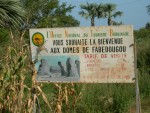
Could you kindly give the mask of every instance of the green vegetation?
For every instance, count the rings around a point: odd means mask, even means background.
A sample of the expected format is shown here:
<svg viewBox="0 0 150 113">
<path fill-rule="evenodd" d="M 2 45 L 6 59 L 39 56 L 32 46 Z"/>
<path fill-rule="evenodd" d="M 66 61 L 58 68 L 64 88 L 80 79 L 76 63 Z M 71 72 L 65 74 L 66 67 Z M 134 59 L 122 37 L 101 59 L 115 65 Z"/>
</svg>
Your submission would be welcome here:
<svg viewBox="0 0 150 113">
<path fill-rule="evenodd" d="M 20 0 L 22 1 L 24 6 L 26 10 L 26 18 L 23 24 L 24 27 L 26 28 L 30 28 L 34 27 L 38 28 L 47 27 L 60 27 L 67 26 L 65 27 L 77 26 L 79 25 L 79 21 L 77 21 L 74 17 L 69 14 L 72 10 L 75 7 L 71 5 L 67 6 L 66 3 L 61 4 L 60 5 L 58 0 L 37 0 L 39 1 L 33 0 Z"/>
<path fill-rule="evenodd" d="M 120 11 L 114 12 L 116 9 L 116 4 L 113 4 L 109 3 L 105 5 L 104 9 L 105 13 L 105 17 L 109 18 L 108 19 L 108 21 L 107 21 L 109 26 L 112 25 L 114 24 L 112 23 L 117 24 L 117 22 L 112 21 L 112 18 L 116 18 L 118 16 L 122 16 L 123 12 Z"/>
<path fill-rule="evenodd" d="M 141 95 L 144 99 L 145 98 L 150 95 L 150 87 L 149 83 L 150 77 L 149 78 L 150 74 L 150 56 L 149 58 L 150 54 L 150 50 L 149 52 L 150 46 L 150 30 L 148 29 L 141 29 L 137 32 L 136 32 L 137 34 L 135 35 L 139 36 L 135 39 L 137 39 L 137 45 L 138 43 L 137 50 L 137 65 L 139 73 L 139 77 L 141 81 L 140 83 Z"/>
<path fill-rule="evenodd" d="M 36 72 L 33 65 L 34 65 L 30 60 L 31 56 L 30 54 L 28 32 L 26 32 L 26 28 L 51 27 L 61 27 L 78 26 L 80 22 L 69 14 L 75 6 L 68 6 L 64 3 L 60 5 L 58 0 L 22 0 L 19 3 L 18 0 L 0 0 L 0 42 L 1 47 L 0 50 L 0 112 L 5 113 L 30 113 L 35 112 L 42 113 L 62 113 L 112 113 L 134 113 L 135 109 L 135 84 L 78 84 L 72 83 L 60 84 L 48 83 L 35 83 Z M 150 111 L 150 69 L 150 30 L 147 24 L 146 27 L 135 31 L 134 32 L 137 50 L 137 65 L 138 71 L 141 102 L 142 113 L 149 113 Z M 103 17 L 103 10 L 101 9 L 98 13 L 94 13 L 95 9 L 91 8 L 95 5 L 87 4 L 91 9 L 87 9 L 93 11 L 88 14 L 83 12 L 79 13 L 83 16 L 92 18 L 99 17 L 99 18 Z M 11 7 L 2 7 L 7 5 L 8 2 L 12 4 Z M 25 7 L 25 11 L 18 9 L 22 9 L 21 4 Z M 91 25 L 95 25 L 93 19 Z M 18 5 L 14 9 L 13 5 Z M 6 17 L 2 15 L 4 11 Z M 100 4 L 99 8 L 103 7 Z M 149 11 L 149 5 L 148 7 L 148 13 Z M 107 18 L 114 17 L 112 16 Z M 1 10 L 4 8 L 5 10 Z"/>
<path fill-rule="evenodd" d="M 96 17 L 100 19 L 101 18 L 107 18 L 107 21 L 109 26 L 112 25 L 121 25 L 122 23 L 123 22 L 119 22 L 119 23 L 112 20 L 112 18 L 115 18 L 119 16 L 122 16 L 123 12 L 119 11 L 116 11 L 116 4 L 109 3 L 105 4 L 99 4 L 93 3 L 89 4 L 87 1 L 87 4 L 81 4 L 80 6 L 82 10 L 82 11 L 79 12 L 80 15 L 86 19 L 90 18 L 91 22 L 91 26 L 95 26 L 95 19 Z"/>
<path fill-rule="evenodd" d="M 102 18 L 104 16 L 103 13 L 103 5 L 101 4 L 97 5 L 96 3 L 91 3 L 90 5 L 87 1 L 87 4 L 81 4 L 80 6 L 82 10 L 83 11 L 79 12 L 80 15 L 86 19 L 90 18 L 91 22 L 91 26 L 95 26 L 95 18 L 97 17 Z"/>
<path fill-rule="evenodd" d="M 18 1 L 20 0 L 0 0 L 0 13 L 1 11 L 0 16 L 0 25 L 1 27 L 5 27 L 9 28 L 10 27 L 15 27 L 19 25 L 17 24 L 21 24 L 22 19 L 24 16 L 24 12 L 23 7 L 22 7 L 20 2 Z"/>
</svg>

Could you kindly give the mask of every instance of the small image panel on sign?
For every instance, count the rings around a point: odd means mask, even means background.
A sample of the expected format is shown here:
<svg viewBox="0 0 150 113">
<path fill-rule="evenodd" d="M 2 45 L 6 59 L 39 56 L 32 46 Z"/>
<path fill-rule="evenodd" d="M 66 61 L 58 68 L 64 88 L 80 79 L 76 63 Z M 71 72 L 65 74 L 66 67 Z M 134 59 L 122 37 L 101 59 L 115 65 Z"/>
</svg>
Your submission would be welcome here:
<svg viewBox="0 0 150 113">
<path fill-rule="evenodd" d="M 46 56 L 41 56 L 41 57 L 40 61 L 36 64 L 39 65 L 35 68 L 37 68 L 37 81 L 42 81 L 59 82 L 78 82 L 80 79 L 80 61 L 78 56 L 50 56 L 52 57 Z"/>
</svg>

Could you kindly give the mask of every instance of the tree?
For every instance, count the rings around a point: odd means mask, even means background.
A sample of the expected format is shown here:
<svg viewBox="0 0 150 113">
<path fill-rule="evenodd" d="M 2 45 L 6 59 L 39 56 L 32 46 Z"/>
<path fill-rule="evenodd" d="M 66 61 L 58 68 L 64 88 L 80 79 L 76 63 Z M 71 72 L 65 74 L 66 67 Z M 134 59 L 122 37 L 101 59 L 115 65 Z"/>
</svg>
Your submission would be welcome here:
<svg viewBox="0 0 150 113">
<path fill-rule="evenodd" d="M 97 12 L 97 18 L 101 19 L 99 18 L 105 18 L 105 5 L 101 4 L 99 4 L 96 10 Z"/>
<path fill-rule="evenodd" d="M 72 10 L 75 7 L 70 5 L 68 6 L 65 4 L 67 3 L 59 4 L 59 0 L 21 0 L 22 4 L 24 5 L 26 14 L 26 18 L 25 18 L 23 23 L 21 27 L 22 27 L 20 34 L 23 39 L 24 34 L 26 33 L 26 29 L 33 28 L 41 28 L 48 27 L 46 28 L 59 27 L 66 27 L 79 26 L 79 21 L 74 18 L 73 16 L 69 15 L 69 14 Z"/>
<path fill-rule="evenodd" d="M 150 22 L 147 22 L 145 26 L 146 29 L 150 29 Z M 150 5 L 148 5 L 147 8 L 147 12 L 150 16 Z"/>
<path fill-rule="evenodd" d="M 74 18 L 74 17 L 69 14 L 75 6 L 70 6 L 72 5 L 67 6 L 66 3 L 62 3 L 62 4 L 57 6 L 51 19 L 53 24 L 51 24 L 51 27 L 70 27 L 75 26 L 73 27 L 78 26 L 79 26 L 79 21 Z"/>
<path fill-rule="evenodd" d="M 20 0 L 0 0 L 0 27 L 9 27 L 13 28 L 11 27 L 17 27 L 20 23 L 21 25 L 22 19 L 24 16 L 24 11 L 22 6 L 20 2 L 18 1 Z"/>
<path fill-rule="evenodd" d="M 24 27 L 29 27 L 27 28 L 34 27 L 64 27 L 77 26 L 79 25 L 79 21 L 78 21 L 73 17 L 70 15 L 69 14 L 72 10 L 75 7 L 70 5 L 68 6 L 67 7 L 66 3 L 61 4 L 60 5 L 58 0 L 21 0 L 23 3 L 26 9 L 26 22 L 24 23 Z"/>
<path fill-rule="evenodd" d="M 80 15 L 86 19 L 90 18 L 91 22 L 91 26 L 95 26 L 95 17 L 97 17 L 97 9 L 98 5 L 93 3 L 89 4 L 87 1 L 87 4 L 82 4 L 81 3 L 80 8 L 83 10 L 79 12 L 79 16 Z"/>
<path fill-rule="evenodd" d="M 150 16 L 150 5 L 147 6 L 147 11 Z"/>
<path fill-rule="evenodd" d="M 109 26 L 112 25 L 113 25 L 113 21 L 112 18 L 115 18 L 119 16 L 123 16 L 121 15 L 124 13 L 119 11 L 115 12 L 116 8 L 116 5 L 114 4 L 109 3 L 105 5 L 105 15 L 108 19 L 108 21 L 107 21 Z"/>
<path fill-rule="evenodd" d="M 146 29 L 150 29 L 150 22 L 146 23 L 145 27 Z"/>
</svg>

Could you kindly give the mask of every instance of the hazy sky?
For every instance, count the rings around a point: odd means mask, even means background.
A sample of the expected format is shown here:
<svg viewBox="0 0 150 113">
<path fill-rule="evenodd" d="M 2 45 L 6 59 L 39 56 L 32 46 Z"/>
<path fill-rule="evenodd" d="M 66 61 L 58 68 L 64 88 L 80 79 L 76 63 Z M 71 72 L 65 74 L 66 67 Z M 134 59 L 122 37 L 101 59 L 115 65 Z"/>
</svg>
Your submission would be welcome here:
<svg viewBox="0 0 150 113">
<path fill-rule="evenodd" d="M 80 4 L 86 4 L 86 2 L 93 3 L 112 3 L 117 4 L 117 9 L 118 11 L 122 11 L 124 13 L 122 17 L 117 17 L 115 20 L 118 22 L 122 21 L 125 24 L 129 25 L 133 25 L 134 27 L 134 29 L 138 29 L 142 27 L 144 27 L 147 22 L 150 22 L 150 16 L 148 15 L 146 6 L 150 4 L 150 0 L 60 0 L 60 2 L 67 2 L 67 4 L 71 4 L 75 6 L 76 6 L 72 11 L 72 13 L 71 13 L 76 19 L 80 21 L 80 26 L 90 26 L 90 21 L 89 19 L 87 20 L 82 17 L 77 13 L 80 11 L 81 11 L 80 6 Z M 95 26 L 103 26 L 107 25 L 107 20 L 105 19 L 96 19 L 95 22 Z"/>
</svg>

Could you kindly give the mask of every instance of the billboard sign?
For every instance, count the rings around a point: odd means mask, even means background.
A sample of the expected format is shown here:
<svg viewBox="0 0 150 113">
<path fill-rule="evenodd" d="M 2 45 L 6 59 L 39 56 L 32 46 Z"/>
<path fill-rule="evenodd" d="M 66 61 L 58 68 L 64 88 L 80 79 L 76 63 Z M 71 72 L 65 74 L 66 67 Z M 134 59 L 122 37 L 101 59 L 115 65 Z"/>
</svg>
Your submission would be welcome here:
<svg viewBox="0 0 150 113">
<path fill-rule="evenodd" d="M 92 82 L 99 83 L 132 83 L 135 74 L 134 69 L 134 44 L 133 31 L 133 27 L 129 25 L 124 25 L 122 26 L 112 26 L 90 27 L 78 27 L 56 28 L 48 28 L 34 29 L 30 29 L 30 36 L 31 48 L 32 60 L 35 61 L 35 67 L 37 71 L 37 81 L 42 82 L 40 81 L 59 82 L 79 82 L 94 83 Z"/>
</svg>

